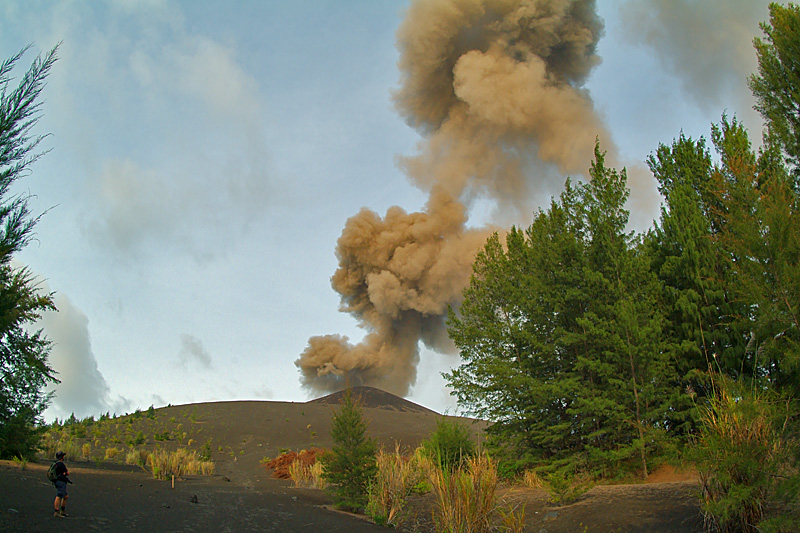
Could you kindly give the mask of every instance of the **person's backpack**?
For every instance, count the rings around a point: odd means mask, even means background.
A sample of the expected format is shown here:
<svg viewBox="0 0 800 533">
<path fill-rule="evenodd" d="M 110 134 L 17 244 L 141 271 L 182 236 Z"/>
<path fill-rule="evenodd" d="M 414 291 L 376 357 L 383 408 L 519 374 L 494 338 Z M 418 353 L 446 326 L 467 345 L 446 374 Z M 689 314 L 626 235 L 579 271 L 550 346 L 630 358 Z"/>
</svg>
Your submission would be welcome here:
<svg viewBox="0 0 800 533">
<path fill-rule="evenodd" d="M 54 482 L 58 479 L 58 476 L 56 468 L 57 462 L 53 462 L 49 468 L 47 472 L 47 477 L 49 481 Z"/>
</svg>

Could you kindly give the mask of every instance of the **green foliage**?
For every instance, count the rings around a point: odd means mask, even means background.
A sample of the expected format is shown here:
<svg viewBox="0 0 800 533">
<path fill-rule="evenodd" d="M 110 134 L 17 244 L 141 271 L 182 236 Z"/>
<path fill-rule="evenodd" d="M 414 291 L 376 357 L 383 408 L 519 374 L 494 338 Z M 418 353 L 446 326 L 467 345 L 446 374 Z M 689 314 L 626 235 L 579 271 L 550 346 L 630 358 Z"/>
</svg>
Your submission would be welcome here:
<svg viewBox="0 0 800 533">
<path fill-rule="evenodd" d="M 718 239 L 727 251 L 728 264 L 737 281 L 730 286 L 737 299 L 747 303 L 746 311 L 740 315 L 741 327 L 748 332 L 743 360 L 737 363 L 746 369 L 743 375 L 758 378 L 766 377 L 769 384 L 796 397 L 800 395 L 800 195 L 793 189 L 784 169 L 775 163 L 775 156 L 768 148 L 757 155 L 751 151 L 748 134 L 737 120 L 728 121 L 724 116 L 721 124 L 713 128 L 712 137 L 722 162 L 713 174 L 713 186 L 719 200 L 719 220 L 724 230 Z M 729 370 L 726 374 L 738 376 Z"/>
<path fill-rule="evenodd" d="M 576 474 L 568 468 L 560 468 L 547 474 L 545 480 L 545 485 L 550 495 L 549 499 L 551 503 L 560 504 L 568 504 L 573 502 L 593 487 L 593 481 L 588 477 L 584 475 Z"/>
<path fill-rule="evenodd" d="M 367 435 L 367 427 L 360 407 L 348 389 L 344 394 L 339 411 L 333 414 L 331 436 L 333 443 L 331 450 L 321 455 L 320 460 L 324 468 L 323 478 L 332 485 L 330 489 L 337 507 L 347 510 L 356 511 L 363 509 L 367 503 L 368 488 L 377 471 L 376 462 L 376 444 Z"/>
<path fill-rule="evenodd" d="M 753 389 L 740 381 L 733 381 L 717 375 L 715 380 L 716 392 L 701 405 L 702 423 L 700 434 L 691 456 L 700 471 L 704 513 L 707 529 L 715 531 L 797 531 L 800 527 L 800 502 L 796 499 L 800 485 L 800 444 L 797 433 L 792 433 L 792 421 L 797 419 L 799 412 L 796 403 L 782 399 L 768 390 Z"/>
<path fill-rule="evenodd" d="M 127 439 L 126 444 L 132 447 L 141 445 L 146 443 L 146 439 L 142 431 L 138 431 L 135 437 L 130 437 L 132 438 Z"/>
<path fill-rule="evenodd" d="M 204 444 L 201 448 L 198 455 L 200 459 L 206 461 L 210 461 L 212 457 L 211 440 L 210 437 Z"/>
<path fill-rule="evenodd" d="M 21 407 L 12 415 L 4 419 L 0 425 L 0 457 L 23 457 L 29 459 L 34 459 L 36 450 L 41 437 L 45 429 L 37 425 L 38 417 L 34 410 Z"/>
<path fill-rule="evenodd" d="M 794 167 L 795 190 L 800 192 L 800 129 L 800 108 L 798 102 L 800 91 L 800 65 L 797 60 L 800 53 L 800 7 L 791 3 L 784 6 L 773 2 L 770 6 L 770 23 L 762 23 L 761 27 L 765 34 L 765 39 L 756 38 L 754 42 L 758 60 L 758 74 L 749 77 L 749 85 L 757 101 L 756 108 L 765 120 L 768 132 L 768 141 L 777 145 Z"/>
<path fill-rule="evenodd" d="M 445 376 L 463 408 L 492 422 L 489 443 L 505 462 L 512 457 L 516 468 L 552 461 L 583 465 L 602 470 L 614 467 L 647 469 L 647 455 L 663 430 L 662 422 L 671 406 L 668 390 L 675 387 L 675 374 L 660 337 L 664 318 L 657 303 L 658 285 L 637 239 L 625 232 L 628 213 L 623 207 L 628 195 L 625 173 L 604 167 L 604 154 L 596 147 L 590 182 L 574 184 L 568 181 L 559 201 L 553 200 L 548 210 L 539 212 L 526 232 L 513 228 L 502 241 L 498 234 L 490 238 L 476 259 L 472 278 L 458 313 L 452 310 L 448 318 L 449 334 L 460 351 L 463 364 Z"/>
<path fill-rule="evenodd" d="M 475 454 L 475 446 L 468 428 L 464 425 L 456 421 L 441 417 L 437 422 L 437 428 L 428 439 L 422 442 L 421 446 L 425 454 L 441 468 L 446 469 L 452 469 L 459 466 L 463 461 Z"/>
<path fill-rule="evenodd" d="M 25 247 L 33 237 L 33 228 L 40 218 L 31 214 L 28 203 L 29 196 L 23 194 L 11 195 L 11 186 L 29 170 L 30 165 L 42 154 L 33 153 L 43 137 L 31 137 L 31 130 L 38 120 L 40 104 L 37 100 L 44 86 L 44 82 L 56 58 L 57 46 L 43 57 L 37 57 L 16 88 L 8 92 L 10 73 L 27 48 L 0 64 L 0 457 L 31 456 L 39 436 L 37 426 L 50 398 L 43 390 L 46 384 L 58 382 L 48 362 L 50 343 L 41 331 L 32 331 L 28 326 L 40 318 L 43 311 L 55 309 L 51 295 L 39 292 L 38 283 L 28 269 L 11 266 L 13 256 Z"/>
</svg>

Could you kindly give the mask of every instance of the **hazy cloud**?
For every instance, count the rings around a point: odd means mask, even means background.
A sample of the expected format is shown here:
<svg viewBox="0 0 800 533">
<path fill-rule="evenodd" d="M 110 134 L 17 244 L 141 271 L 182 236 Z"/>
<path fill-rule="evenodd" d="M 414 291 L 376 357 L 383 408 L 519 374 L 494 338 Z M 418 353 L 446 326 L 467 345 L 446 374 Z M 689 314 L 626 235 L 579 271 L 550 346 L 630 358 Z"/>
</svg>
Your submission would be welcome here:
<svg viewBox="0 0 800 533">
<path fill-rule="evenodd" d="M 664 67 L 682 80 L 685 92 L 707 111 L 722 113 L 725 109 L 717 109 L 721 102 L 731 107 L 727 112 L 753 116 L 753 100 L 746 82 L 747 77 L 756 71 L 756 55 L 752 45 L 753 37 L 762 35 L 758 22 L 768 20 L 768 0 L 730 0 L 713 2 L 705 0 L 625 0 L 620 6 L 623 20 L 630 29 L 624 33 L 631 41 L 645 44 L 651 48 Z"/>
<path fill-rule="evenodd" d="M 73 413 L 80 418 L 109 411 L 120 412 L 130 407 L 130 402 L 123 398 L 112 399 L 109 387 L 98 366 L 91 344 L 87 316 L 71 302 L 67 296 L 57 292 L 54 299 L 58 312 L 45 312 L 39 324 L 53 344 L 50 354 L 49 361 L 61 383 L 48 386 L 47 390 L 56 392 L 53 401 L 46 413 L 47 418 L 55 417 L 64 418 Z M 43 291 L 49 290 L 44 286 Z"/>
<path fill-rule="evenodd" d="M 78 10 L 63 47 L 61 66 L 71 75 L 72 83 L 56 80 L 61 91 L 58 98 L 72 102 L 67 108 L 83 110 L 67 118 L 81 137 L 70 140 L 86 167 L 85 193 L 81 199 L 88 204 L 81 217 L 82 226 L 97 246 L 130 256 L 151 248 L 167 248 L 202 259 L 224 253 L 276 199 L 276 186 L 263 133 L 263 100 L 258 83 L 237 60 L 237 49 L 186 29 L 179 12 L 168 8 L 136 10 L 134 5 L 91 4 Z M 108 23 L 103 26 L 92 26 L 98 15 Z M 125 147 L 121 150 L 107 150 L 110 145 Z M 86 94 L 102 95 L 86 101 Z"/>
<path fill-rule="evenodd" d="M 204 347 L 201 341 L 196 336 L 184 333 L 181 336 L 181 341 L 180 360 L 182 365 L 192 364 L 197 363 L 207 369 L 211 368 L 211 357 L 209 353 Z"/>
</svg>

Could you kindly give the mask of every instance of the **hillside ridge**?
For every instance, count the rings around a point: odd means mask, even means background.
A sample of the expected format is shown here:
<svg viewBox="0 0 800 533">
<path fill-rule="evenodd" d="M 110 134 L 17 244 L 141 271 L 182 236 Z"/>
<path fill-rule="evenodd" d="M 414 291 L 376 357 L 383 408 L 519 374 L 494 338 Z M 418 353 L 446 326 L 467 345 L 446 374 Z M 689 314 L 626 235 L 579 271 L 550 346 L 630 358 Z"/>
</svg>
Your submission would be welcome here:
<svg viewBox="0 0 800 533">
<path fill-rule="evenodd" d="M 365 408 L 383 409 L 401 412 L 409 412 L 439 415 L 437 412 L 415 403 L 375 387 L 365 386 L 357 386 L 349 388 L 354 398 Z M 311 400 L 305 403 L 312 404 L 328 404 L 339 405 L 344 395 L 346 390 L 341 390 L 325 396 Z"/>
</svg>

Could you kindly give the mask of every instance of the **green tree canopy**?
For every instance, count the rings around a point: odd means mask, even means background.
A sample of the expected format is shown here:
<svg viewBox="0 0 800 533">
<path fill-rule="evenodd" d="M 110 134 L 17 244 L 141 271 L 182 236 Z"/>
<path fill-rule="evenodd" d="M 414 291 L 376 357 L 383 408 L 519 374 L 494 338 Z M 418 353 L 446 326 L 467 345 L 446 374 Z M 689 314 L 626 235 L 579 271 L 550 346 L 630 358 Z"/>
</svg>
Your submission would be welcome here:
<svg viewBox="0 0 800 533">
<path fill-rule="evenodd" d="M 38 319 L 44 310 L 55 309 L 50 295 L 41 293 L 35 279 L 28 269 L 12 266 L 12 258 L 33 238 L 33 229 L 40 217 L 31 215 L 27 196 L 11 194 L 12 185 L 28 171 L 30 166 L 42 154 L 35 151 L 43 136 L 32 136 L 31 132 L 39 117 L 39 98 L 46 77 L 56 59 L 57 46 L 43 57 L 38 56 L 15 89 L 8 91 L 11 71 L 28 48 L 0 64 L 0 457 L 32 455 L 37 440 L 36 425 L 49 400 L 43 390 L 46 382 L 57 382 L 52 369 L 47 362 L 50 344 L 41 331 L 31 332 L 27 327 Z"/>
<path fill-rule="evenodd" d="M 775 3 L 770 3 L 770 23 L 762 23 L 761 27 L 765 34 L 765 39 L 755 38 L 754 42 L 758 60 L 758 73 L 749 77 L 749 85 L 757 101 L 756 108 L 766 121 L 768 132 L 768 141 L 778 144 L 793 167 L 796 191 L 800 185 L 800 125 L 800 8 L 791 2 L 785 6 Z"/>
<path fill-rule="evenodd" d="M 461 354 L 462 364 L 445 376 L 463 408 L 494 423 L 489 430 L 492 444 L 523 463 L 587 468 L 597 470 L 639 459 L 646 473 L 647 449 L 662 431 L 673 374 L 660 344 L 661 312 L 656 304 L 657 282 L 640 251 L 639 241 L 625 231 L 629 213 L 623 208 L 628 196 L 625 173 L 608 168 L 598 146 L 590 172 L 591 182 L 573 185 L 569 180 L 558 201 L 553 200 L 548 211 L 540 211 L 526 232 L 513 228 L 502 240 L 496 233 L 477 256 L 471 281 L 458 313 L 451 311 L 448 321 L 450 334 Z"/>
</svg>

